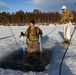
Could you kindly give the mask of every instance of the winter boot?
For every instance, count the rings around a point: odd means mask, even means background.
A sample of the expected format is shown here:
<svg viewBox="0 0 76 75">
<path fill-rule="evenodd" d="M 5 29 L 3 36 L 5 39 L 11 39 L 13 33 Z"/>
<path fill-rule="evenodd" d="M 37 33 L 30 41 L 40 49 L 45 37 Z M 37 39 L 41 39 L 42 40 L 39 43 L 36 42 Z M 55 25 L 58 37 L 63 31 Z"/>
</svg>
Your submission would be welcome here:
<svg viewBox="0 0 76 75">
<path fill-rule="evenodd" d="M 68 40 L 66 40 L 63 42 L 61 43 L 65 44 L 69 44 L 70 42 L 70 40 L 66 39 Z"/>
</svg>

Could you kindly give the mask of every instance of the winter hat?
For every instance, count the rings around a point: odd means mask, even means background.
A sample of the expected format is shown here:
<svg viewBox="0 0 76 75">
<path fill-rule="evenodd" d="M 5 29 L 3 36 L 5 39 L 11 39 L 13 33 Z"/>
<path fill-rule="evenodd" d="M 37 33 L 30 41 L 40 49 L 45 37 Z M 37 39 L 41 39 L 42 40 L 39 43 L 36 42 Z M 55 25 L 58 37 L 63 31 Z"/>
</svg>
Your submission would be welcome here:
<svg viewBox="0 0 76 75">
<path fill-rule="evenodd" d="M 36 21 L 32 20 L 29 22 L 35 24 L 35 22 Z"/>
<path fill-rule="evenodd" d="M 66 9 L 66 6 L 62 6 L 62 9 Z"/>
</svg>

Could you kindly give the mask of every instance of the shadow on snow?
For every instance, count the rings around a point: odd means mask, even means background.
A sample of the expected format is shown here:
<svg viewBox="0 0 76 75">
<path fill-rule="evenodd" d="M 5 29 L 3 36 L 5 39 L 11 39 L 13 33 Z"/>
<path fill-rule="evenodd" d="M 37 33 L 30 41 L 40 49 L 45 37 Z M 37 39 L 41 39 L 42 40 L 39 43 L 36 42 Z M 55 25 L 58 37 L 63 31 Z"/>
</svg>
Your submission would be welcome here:
<svg viewBox="0 0 76 75">
<path fill-rule="evenodd" d="M 0 38 L 0 40 L 6 39 L 14 36 L 8 36 Z"/>
</svg>

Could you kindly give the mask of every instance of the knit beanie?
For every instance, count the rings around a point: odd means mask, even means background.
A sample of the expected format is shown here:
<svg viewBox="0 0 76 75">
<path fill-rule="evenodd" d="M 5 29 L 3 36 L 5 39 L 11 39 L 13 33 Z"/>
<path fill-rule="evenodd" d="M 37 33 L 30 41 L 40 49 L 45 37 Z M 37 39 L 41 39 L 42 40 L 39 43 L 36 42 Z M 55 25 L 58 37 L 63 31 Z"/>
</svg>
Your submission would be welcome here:
<svg viewBox="0 0 76 75">
<path fill-rule="evenodd" d="M 35 24 L 35 22 L 36 21 L 32 20 L 29 22 Z"/>
</svg>

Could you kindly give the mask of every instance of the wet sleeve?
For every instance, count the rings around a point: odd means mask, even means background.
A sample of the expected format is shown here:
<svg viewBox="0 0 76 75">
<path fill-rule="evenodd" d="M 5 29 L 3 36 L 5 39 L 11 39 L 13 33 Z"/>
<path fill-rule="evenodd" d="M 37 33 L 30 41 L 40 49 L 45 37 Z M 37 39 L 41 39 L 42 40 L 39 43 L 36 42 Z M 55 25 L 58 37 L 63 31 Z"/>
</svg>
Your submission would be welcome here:
<svg viewBox="0 0 76 75">
<path fill-rule="evenodd" d="M 24 36 L 28 36 L 28 32 L 29 28 L 27 28 L 24 34 Z"/>
<path fill-rule="evenodd" d="M 43 33 L 41 29 L 39 27 L 39 36 L 40 34 L 42 38 Z"/>
</svg>

